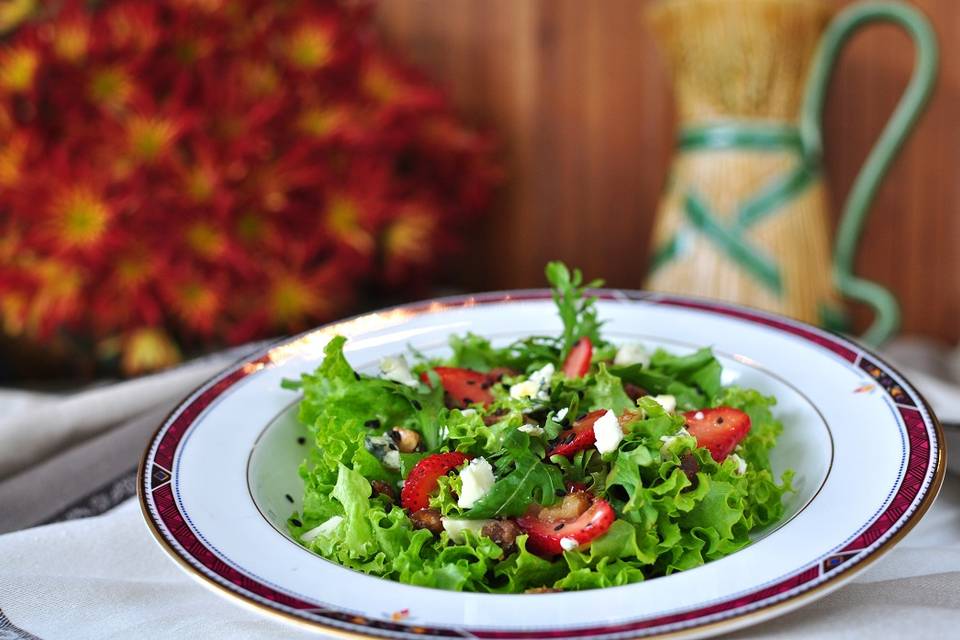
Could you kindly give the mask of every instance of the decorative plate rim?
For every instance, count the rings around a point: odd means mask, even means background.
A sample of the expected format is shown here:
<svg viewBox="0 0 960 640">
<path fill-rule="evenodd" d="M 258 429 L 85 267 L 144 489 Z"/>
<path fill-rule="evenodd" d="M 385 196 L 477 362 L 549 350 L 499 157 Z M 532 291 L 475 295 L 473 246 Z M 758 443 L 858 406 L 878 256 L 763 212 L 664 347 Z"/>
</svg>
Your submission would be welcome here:
<svg viewBox="0 0 960 640">
<path fill-rule="evenodd" d="M 598 633 L 620 637 L 690 637 L 739 628 L 788 612 L 842 586 L 891 549 L 916 525 L 937 497 L 945 476 L 945 440 L 942 425 L 926 400 L 899 371 L 874 352 L 844 336 L 773 313 L 734 304 L 702 298 L 622 289 L 598 289 L 590 292 L 605 302 L 641 302 L 689 309 L 732 318 L 784 332 L 830 352 L 870 375 L 891 398 L 908 433 L 908 462 L 884 509 L 867 522 L 856 538 L 831 557 L 768 586 L 758 586 L 745 596 L 727 596 L 721 601 L 682 611 L 606 625 L 588 622 L 582 627 L 538 631 L 509 629 L 426 628 L 398 622 L 393 623 L 320 608 L 284 594 L 220 562 L 223 573 L 237 573 L 231 578 L 206 567 L 226 585 L 193 564 L 204 564 L 161 530 L 162 511 L 174 520 L 184 520 L 171 496 L 165 511 L 156 504 L 155 492 L 170 485 L 170 471 L 155 462 L 159 447 L 170 428 L 184 421 L 178 441 L 209 406 L 239 381 L 271 363 L 271 354 L 278 349 L 350 324 L 375 319 L 379 315 L 401 313 L 408 317 L 485 304 L 549 300 L 549 289 L 519 289 L 436 298 L 381 309 L 335 321 L 291 337 L 282 338 L 242 358 L 194 389 L 164 418 L 150 438 L 138 465 L 137 482 L 138 503 L 148 529 L 161 548 L 194 579 L 244 606 L 311 630 L 352 638 L 369 637 L 429 636 L 498 638 L 587 637 Z M 896 504 L 909 479 L 914 493 L 901 505 Z M 295 611 L 325 615 L 330 622 L 296 615 Z M 914 443 L 909 429 L 920 429 L 927 439 Z M 877 527 L 886 527 L 865 542 L 866 534 Z M 160 483 L 154 483 L 154 473 L 160 474 Z M 836 559 L 837 563 L 827 568 L 826 562 Z M 251 586 L 267 594 L 250 591 Z M 924 468 L 918 477 L 918 464 Z"/>
</svg>

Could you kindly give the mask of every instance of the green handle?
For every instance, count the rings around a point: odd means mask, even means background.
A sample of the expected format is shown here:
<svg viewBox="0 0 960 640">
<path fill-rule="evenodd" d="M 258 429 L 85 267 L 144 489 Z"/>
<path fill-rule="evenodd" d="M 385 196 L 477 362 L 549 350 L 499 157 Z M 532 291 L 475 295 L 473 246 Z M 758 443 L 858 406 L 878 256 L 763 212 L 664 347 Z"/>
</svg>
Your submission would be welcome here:
<svg viewBox="0 0 960 640">
<path fill-rule="evenodd" d="M 937 40 L 928 20 L 920 12 L 905 4 L 893 2 L 870 2 L 855 5 L 841 12 L 829 25 L 820 43 L 806 91 L 801 118 L 801 135 L 806 152 L 818 160 L 822 154 L 821 125 L 825 95 L 834 64 L 843 45 L 860 27 L 873 22 L 889 22 L 902 27 L 915 43 L 917 54 L 912 77 L 893 114 L 867 158 L 846 199 L 837 233 L 834 255 L 833 275 L 837 288 L 847 297 L 864 302 L 875 309 L 875 320 L 862 337 L 868 344 L 879 344 L 889 338 L 899 328 L 900 316 L 899 305 L 891 292 L 879 284 L 857 277 L 853 272 L 855 253 L 871 203 L 894 158 L 925 107 L 936 79 L 938 54 Z"/>
</svg>

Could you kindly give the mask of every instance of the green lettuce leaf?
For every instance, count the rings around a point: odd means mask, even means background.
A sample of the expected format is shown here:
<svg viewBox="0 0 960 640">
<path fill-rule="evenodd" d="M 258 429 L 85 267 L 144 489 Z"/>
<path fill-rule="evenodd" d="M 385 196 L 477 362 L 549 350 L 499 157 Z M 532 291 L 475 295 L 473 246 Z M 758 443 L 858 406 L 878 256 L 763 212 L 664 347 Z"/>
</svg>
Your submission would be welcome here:
<svg viewBox="0 0 960 640">
<path fill-rule="evenodd" d="M 600 363 L 597 372 L 593 376 L 585 391 L 584 402 L 588 410 L 593 410 L 602 408 L 611 410 L 618 415 L 631 408 L 635 407 L 635 403 L 625 393 L 621 379 L 611 374 L 604 363 Z"/>
</svg>

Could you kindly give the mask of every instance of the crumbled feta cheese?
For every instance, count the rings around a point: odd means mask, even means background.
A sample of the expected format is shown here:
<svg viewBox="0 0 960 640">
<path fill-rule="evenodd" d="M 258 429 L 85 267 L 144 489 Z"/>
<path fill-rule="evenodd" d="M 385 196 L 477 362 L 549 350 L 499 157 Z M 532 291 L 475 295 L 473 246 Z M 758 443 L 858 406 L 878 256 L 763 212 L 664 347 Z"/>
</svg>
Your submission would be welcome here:
<svg viewBox="0 0 960 640">
<path fill-rule="evenodd" d="M 464 409 L 460 410 L 462 416 L 471 416 L 476 414 L 477 413 L 476 409 L 470 408 L 466 409 Z"/>
<path fill-rule="evenodd" d="M 560 546 L 566 551 L 572 551 L 578 548 L 579 544 L 574 538 L 569 537 L 565 537 L 560 539 Z"/>
<path fill-rule="evenodd" d="M 694 415 L 694 419 L 699 420 L 703 420 L 705 416 L 704 417 L 704 413 L 701 411 L 697 411 Z"/>
<path fill-rule="evenodd" d="M 489 519 L 471 520 L 442 517 L 441 521 L 443 528 L 454 542 L 461 543 L 464 541 L 464 532 L 468 530 L 473 532 L 479 534 L 483 527 L 489 523 L 494 521 Z"/>
<path fill-rule="evenodd" d="M 608 410 L 594 422 L 593 427 L 596 440 L 595 446 L 600 453 L 607 453 L 616 450 L 623 437 L 623 433 L 618 420 L 616 416 L 613 412 Z"/>
<path fill-rule="evenodd" d="M 639 364 L 645 367 L 649 365 L 650 359 L 649 353 L 643 345 L 639 343 L 628 343 L 621 346 L 616 353 L 614 360 L 614 364 L 620 366 L 625 366 Z"/>
<path fill-rule="evenodd" d="M 301 540 L 308 543 L 319 537 L 326 537 L 333 534 L 343 520 L 343 516 L 335 515 L 316 527 L 304 532 L 301 536 Z"/>
<path fill-rule="evenodd" d="M 413 375 L 405 358 L 402 354 L 401 356 L 391 356 L 381 359 L 379 366 L 383 377 L 390 380 L 409 386 L 414 387 L 418 386 L 418 381 Z"/>
<path fill-rule="evenodd" d="M 553 364 L 548 364 L 533 373 L 524 381 L 510 386 L 510 394 L 512 398 L 517 399 L 529 398 L 540 400 L 548 400 L 550 391 L 550 380 L 555 371 Z"/>
<path fill-rule="evenodd" d="M 520 431 L 528 434 L 532 436 L 539 436 L 544 433 L 544 429 L 538 425 L 528 424 L 523 424 L 517 429 Z"/>
<path fill-rule="evenodd" d="M 555 369 L 553 364 L 548 363 L 543 367 L 530 375 L 530 379 L 534 379 L 543 384 L 549 384 L 551 378 L 555 372 Z"/>
<path fill-rule="evenodd" d="M 490 491 L 495 481 L 491 465 L 482 457 L 472 459 L 469 464 L 460 471 L 459 475 L 462 485 L 457 505 L 461 508 L 466 509 L 470 508 Z"/>
<path fill-rule="evenodd" d="M 531 379 L 530 379 L 514 384 L 510 388 L 510 396 L 515 399 L 532 398 L 536 396 L 539 391 L 539 384 Z"/>
<path fill-rule="evenodd" d="M 385 467 L 395 470 L 399 470 L 401 466 L 401 461 L 399 451 L 395 449 L 392 449 L 385 453 L 382 459 L 382 462 Z"/>
<path fill-rule="evenodd" d="M 656 395 L 651 398 L 660 405 L 668 413 L 672 413 L 676 411 L 677 403 L 675 396 L 667 394 L 662 395 Z"/>
<path fill-rule="evenodd" d="M 690 435 L 686 428 L 682 427 L 676 434 L 667 436 L 661 436 L 660 440 L 663 443 L 660 450 L 662 456 L 668 456 L 670 448 L 676 441 L 683 437 L 689 437 Z"/>
<path fill-rule="evenodd" d="M 554 418 L 554 420 L 558 423 L 562 422 L 566 417 L 568 413 L 568 408 L 564 407 L 557 412 Z"/>
<path fill-rule="evenodd" d="M 740 456 L 736 454 L 729 454 L 728 459 L 735 461 L 737 464 L 737 468 L 735 472 L 736 475 L 745 475 L 747 468 L 747 464 L 745 460 Z"/>
</svg>

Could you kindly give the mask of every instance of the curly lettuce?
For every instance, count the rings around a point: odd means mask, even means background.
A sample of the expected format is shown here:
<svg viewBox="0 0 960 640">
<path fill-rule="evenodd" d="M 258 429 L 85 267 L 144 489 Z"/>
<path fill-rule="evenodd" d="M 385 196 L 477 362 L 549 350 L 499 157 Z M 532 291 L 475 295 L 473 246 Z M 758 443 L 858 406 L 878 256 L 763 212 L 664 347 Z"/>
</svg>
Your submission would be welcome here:
<svg viewBox="0 0 960 640">
<path fill-rule="evenodd" d="M 619 366 L 610 364 L 616 348 L 603 340 L 593 299 L 585 296 L 582 276 L 554 262 L 547 269 L 564 328 L 560 337 L 532 337 L 497 348 L 485 338 L 471 334 L 450 338 L 451 356 L 442 360 L 420 359 L 413 372 L 428 373 L 427 382 L 407 385 L 354 371 L 344 355 L 345 338 L 332 338 L 318 369 L 284 385 L 302 394 L 298 414 L 311 436 L 310 454 L 299 469 L 304 485 L 303 508 L 289 518 L 290 535 L 313 552 L 351 569 L 409 584 L 460 591 L 515 593 L 539 589 L 579 590 L 628 584 L 689 569 L 733 553 L 749 544 L 752 536 L 783 518 L 783 496 L 790 491 L 791 472 L 774 478 L 769 456 L 783 427 L 773 413 L 775 399 L 750 389 L 721 385 L 722 366 L 708 347 L 684 356 L 656 350 L 648 363 Z M 437 534 L 416 527 L 396 502 L 403 480 L 423 457 L 448 450 L 489 460 L 497 478 L 490 490 L 469 508 L 457 506 L 460 479 L 455 473 L 440 478 L 428 504 L 443 517 L 472 520 L 521 516 L 533 507 L 553 505 L 573 482 L 611 503 L 617 517 L 608 530 L 590 544 L 547 559 L 529 551 L 523 534 L 506 551 L 488 536 L 467 529 L 455 542 L 445 530 Z M 652 396 L 673 395 L 680 411 L 722 406 L 737 408 L 750 416 L 751 430 L 732 456 L 719 463 L 684 430 L 684 416 L 665 410 Z M 577 417 L 600 408 L 626 417 L 623 439 L 614 451 L 582 450 L 568 458 L 549 454 L 554 441 Z M 449 409 L 432 367 L 441 365 L 504 373 L 490 387 L 492 404 Z M 536 399 L 512 396 L 509 387 L 549 363 L 559 370 L 567 350 L 583 336 L 597 344 L 590 373 L 574 380 L 555 372 L 547 396 Z M 394 427 L 415 431 L 423 441 L 419 451 L 388 457 L 389 435 Z M 635 400 L 638 387 L 646 394 Z"/>
</svg>

